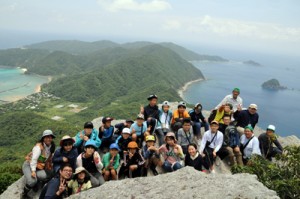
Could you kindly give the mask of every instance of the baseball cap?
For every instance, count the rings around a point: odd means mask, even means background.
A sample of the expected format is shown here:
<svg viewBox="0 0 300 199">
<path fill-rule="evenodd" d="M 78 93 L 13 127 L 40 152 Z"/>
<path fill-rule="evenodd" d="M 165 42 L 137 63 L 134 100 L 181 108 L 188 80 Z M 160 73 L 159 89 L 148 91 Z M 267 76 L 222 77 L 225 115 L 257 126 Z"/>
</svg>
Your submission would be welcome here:
<svg viewBox="0 0 300 199">
<path fill-rule="evenodd" d="M 249 108 L 254 109 L 256 109 L 257 111 L 258 108 L 256 104 L 251 104 L 250 103 Z"/>
<path fill-rule="evenodd" d="M 113 118 L 109 117 L 103 117 L 102 122 L 102 123 L 106 123 L 106 122 L 114 120 Z"/>
</svg>

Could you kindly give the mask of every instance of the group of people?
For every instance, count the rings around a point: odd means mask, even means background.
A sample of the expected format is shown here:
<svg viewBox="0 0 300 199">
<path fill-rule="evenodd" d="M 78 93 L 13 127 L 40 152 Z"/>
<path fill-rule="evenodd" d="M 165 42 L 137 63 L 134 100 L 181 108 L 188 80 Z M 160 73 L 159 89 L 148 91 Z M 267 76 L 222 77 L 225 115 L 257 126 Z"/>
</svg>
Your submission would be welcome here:
<svg viewBox="0 0 300 199">
<path fill-rule="evenodd" d="M 24 188 L 23 197 L 27 199 L 29 191 L 36 191 L 42 186 L 41 198 L 49 199 L 56 198 L 62 198 L 102 185 L 105 181 L 147 176 L 150 172 L 154 175 L 158 175 L 157 166 L 161 167 L 166 172 L 176 171 L 184 166 L 190 166 L 199 171 L 210 173 L 215 173 L 214 166 L 217 156 L 222 160 L 226 159 L 229 165 L 246 165 L 253 154 L 261 155 L 271 161 L 274 156 L 282 153 L 283 149 L 275 136 L 275 125 L 269 125 L 265 133 L 261 134 L 258 138 L 254 135 L 253 130 L 258 121 L 257 104 L 250 104 L 247 109 L 243 109 L 243 102 L 240 96 L 240 89 L 234 88 L 231 94 L 225 97 L 206 119 L 202 113 L 202 106 L 199 102 L 188 112 L 186 103 L 180 101 L 176 110 L 172 111 L 169 102 L 165 101 L 158 107 L 158 98 L 155 94 L 148 96 L 149 105 L 141 107 L 135 121 L 129 119 L 112 127 L 113 117 L 104 117 L 99 130 L 95 129 L 92 122 L 86 122 L 82 131 L 78 132 L 74 138 L 66 134 L 60 141 L 60 145 L 57 149 L 53 140 L 55 136 L 51 130 L 45 130 L 40 140 L 27 156 L 22 168 L 27 183 Z M 205 131 L 202 136 L 201 127 Z"/>
</svg>

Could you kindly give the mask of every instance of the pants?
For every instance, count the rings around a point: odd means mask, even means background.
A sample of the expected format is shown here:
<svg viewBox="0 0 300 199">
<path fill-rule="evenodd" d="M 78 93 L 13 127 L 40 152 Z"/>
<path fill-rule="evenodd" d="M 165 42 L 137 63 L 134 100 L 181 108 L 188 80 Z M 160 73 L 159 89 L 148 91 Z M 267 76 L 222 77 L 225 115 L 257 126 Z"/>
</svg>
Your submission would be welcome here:
<svg viewBox="0 0 300 199">
<path fill-rule="evenodd" d="M 156 128 L 157 120 L 154 118 L 150 118 L 152 119 L 147 119 L 147 127 L 151 126 L 150 133 L 150 135 L 154 135 L 153 134 Z"/>
<path fill-rule="evenodd" d="M 96 187 L 103 185 L 105 182 L 105 181 L 101 173 L 99 172 L 95 173 L 89 173 L 91 182 L 93 188 Z"/>
<path fill-rule="evenodd" d="M 175 171 L 182 168 L 182 165 L 178 162 L 176 162 L 172 164 L 170 162 L 166 161 L 165 161 L 162 166 L 162 167 L 166 172 L 170 172 Z"/>
<path fill-rule="evenodd" d="M 228 157 L 229 155 L 231 165 L 234 165 L 235 164 L 234 157 L 236 158 L 236 161 L 238 165 L 243 165 L 242 157 L 242 153 L 240 151 L 238 152 L 234 151 L 234 149 L 232 147 L 228 146 L 226 148 L 228 152 Z"/>
<path fill-rule="evenodd" d="M 266 156 L 266 160 L 267 159 L 270 161 L 272 161 L 272 157 L 274 157 L 278 154 L 282 154 L 282 152 L 279 148 L 275 147 L 274 147 L 270 149 L 269 148 L 269 152 Z"/>
<path fill-rule="evenodd" d="M 201 136 L 201 127 L 204 127 L 206 132 L 207 130 L 208 132 L 209 128 L 208 123 L 204 122 L 206 123 L 197 122 L 193 122 L 193 129 L 194 133 L 197 137 L 200 136 Z"/>
<path fill-rule="evenodd" d="M 203 165 L 208 171 L 210 167 L 213 166 L 214 162 L 215 162 L 215 158 L 213 156 L 213 150 L 215 150 L 209 147 L 205 147 L 204 152 L 205 156 L 203 161 Z"/>
<path fill-rule="evenodd" d="M 36 178 L 34 178 L 31 176 L 31 172 L 32 172 L 30 167 L 30 163 L 27 161 L 26 160 L 23 164 L 22 169 L 25 179 L 27 187 L 33 188 L 38 182 L 38 181 L 42 182 L 46 182 L 50 180 L 51 176 L 50 172 L 46 172 L 45 170 L 37 170 L 36 173 Z"/>
<path fill-rule="evenodd" d="M 164 129 L 156 129 L 156 134 L 158 139 L 159 145 L 160 146 L 162 146 L 164 143 L 164 138 L 165 134 Z"/>
</svg>

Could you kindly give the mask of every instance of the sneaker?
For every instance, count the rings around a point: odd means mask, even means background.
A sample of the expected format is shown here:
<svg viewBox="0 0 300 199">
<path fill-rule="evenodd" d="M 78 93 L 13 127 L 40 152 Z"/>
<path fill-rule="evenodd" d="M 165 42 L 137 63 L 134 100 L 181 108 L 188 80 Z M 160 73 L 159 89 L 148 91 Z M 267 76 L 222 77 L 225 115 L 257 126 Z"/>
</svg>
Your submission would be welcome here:
<svg viewBox="0 0 300 199">
<path fill-rule="evenodd" d="M 215 174 L 215 170 L 214 169 L 210 171 L 211 174 Z"/>
</svg>

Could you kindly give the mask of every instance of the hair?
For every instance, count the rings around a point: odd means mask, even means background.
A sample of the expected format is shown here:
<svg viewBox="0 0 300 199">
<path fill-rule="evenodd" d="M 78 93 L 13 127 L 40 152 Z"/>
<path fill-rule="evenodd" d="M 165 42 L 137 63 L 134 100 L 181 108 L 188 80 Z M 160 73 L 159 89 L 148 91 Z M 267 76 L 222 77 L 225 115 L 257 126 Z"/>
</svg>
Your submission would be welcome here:
<svg viewBox="0 0 300 199">
<path fill-rule="evenodd" d="M 226 103 L 225 106 L 229 106 L 231 111 L 233 108 L 232 104 L 228 103 Z"/>
<path fill-rule="evenodd" d="M 86 172 L 85 173 L 84 183 L 86 183 L 90 180 L 90 176 L 89 175 L 86 171 L 82 171 L 82 172 Z M 73 176 L 73 180 L 77 180 L 78 174 L 77 174 Z"/>
<path fill-rule="evenodd" d="M 197 145 L 195 143 L 191 143 L 188 145 L 188 149 L 191 145 L 192 146 L 197 150 Z"/>
<path fill-rule="evenodd" d="M 73 169 L 70 163 L 63 163 L 60 167 L 60 171 L 62 171 L 65 167 L 69 167 Z"/>
<path fill-rule="evenodd" d="M 171 136 L 166 136 L 166 140 L 168 137 L 171 138 L 173 140 L 174 140 L 175 143 L 175 137 Z M 166 148 L 169 150 L 170 147 L 168 143 L 166 143 Z"/>
<path fill-rule="evenodd" d="M 224 114 L 222 118 L 223 120 L 225 117 L 229 117 L 231 120 L 231 115 L 227 114 Z"/>
<path fill-rule="evenodd" d="M 55 151 L 56 146 L 53 140 L 51 143 L 50 152 L 52 153 L 56 152 Z M 44 138 L 42 138 L 36 142 L 39 143 L 43 144 L 44 142 Z"/>
<path fill-rule="evenodd" d="M 190 124 L 191 123 L 191 119 L 189 118 L 184 118 L 183 121 L 183 126 L 185 123 L 189 123 Z"/>
</svg>

